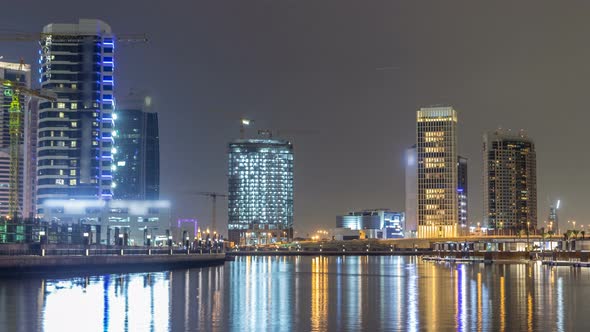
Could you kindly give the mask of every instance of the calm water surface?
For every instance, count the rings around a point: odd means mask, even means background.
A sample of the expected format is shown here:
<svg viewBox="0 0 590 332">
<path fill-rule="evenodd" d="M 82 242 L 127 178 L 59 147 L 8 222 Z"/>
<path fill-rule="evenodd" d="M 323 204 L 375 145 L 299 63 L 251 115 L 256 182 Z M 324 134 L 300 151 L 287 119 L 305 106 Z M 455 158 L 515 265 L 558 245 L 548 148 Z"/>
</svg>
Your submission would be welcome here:
<svg viewBox="0 0 590 332">
<path fill-rule="evenodd" d="M 153 273 L 115 274 L 93 277 L 53 279 L 0 279 L 0 331 L 282 331 L 414 331 L 418 330 L 501 331 L 590 331 L 590 269 L 561 267 L 549 268 L 536 264 L 452 265 L 426 262 L 414 257 L 240 257 L 224 266 Z"/>
</svg>

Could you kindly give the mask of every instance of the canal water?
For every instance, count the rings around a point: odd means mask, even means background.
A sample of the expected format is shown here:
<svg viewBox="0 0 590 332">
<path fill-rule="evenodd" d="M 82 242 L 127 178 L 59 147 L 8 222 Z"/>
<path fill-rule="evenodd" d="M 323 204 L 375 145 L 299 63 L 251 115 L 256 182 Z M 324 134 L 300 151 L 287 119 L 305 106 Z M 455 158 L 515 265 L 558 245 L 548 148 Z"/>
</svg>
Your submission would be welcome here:
<svg viewBox="0 0 590 332">
<path fill-rule="evenodd" d="M 149 273 L 115 274 L 85 277 L 0 279 L 0 331 L 331 331 L 590 331 L 590 268 L 546 267 L 539 264 L 453 264 L 425 262 L 416 257 L 383 256 L 379 257 L 307 257 L 241 257 L 222 266 Z"/>
</svg>

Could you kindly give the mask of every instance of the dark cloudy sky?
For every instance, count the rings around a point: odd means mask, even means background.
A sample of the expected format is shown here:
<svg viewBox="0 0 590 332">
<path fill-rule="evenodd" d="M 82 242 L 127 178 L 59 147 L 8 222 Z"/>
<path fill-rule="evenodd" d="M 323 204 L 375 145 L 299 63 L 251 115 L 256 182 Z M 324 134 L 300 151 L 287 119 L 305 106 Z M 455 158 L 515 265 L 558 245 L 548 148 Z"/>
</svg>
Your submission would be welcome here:
<svg viewBox="0 0 590 332">
<path fill-rule="evenodd" d="M 125 0 L 96 2 L 55 0 L 48 2 L 21 0 L 18 7 L 27 8 L 8 15 L 3 8 L 0 30 L 39 31 L 47 22 L 69 23 L 81 18 L 99 18 L 110 24 L 116 33 L 147 33 L 151 41 L 146 45 L 118 46 L 116 50 L 117 93 L 122 96 L 131 88 L 150 90 L 160 116 L 162 197 L 174 200 L 175 215 L 210 219 L 210 204 L 205 198 L 182 194 L 188 190 L 226 192 L 226 143 L 239 135 L 239 119 L 243 114 L 257 120 L 257 127 L 283 130 L 294 141 L 296 152 L 295 228 L 304 234 L 320 226 L 333 227 L 336 215 L 355 209 L 382 207 L 404 209 L 403 151 L 415 141 L 415 109 L 432 104 L 452 104 L 459 112 L 459 152 L 469 158 L 470 217 L 474 223 L 482 219 L 481 139 L 483 132 L 497 127 L 525 129 L 536 142 L 538 158 L 539 222 L 546 218 L 549 199 L 562 198 L 561 219 L 575 218 L 579 224 L 590 224 L 588 130 L 590 99 L 590 4 L 586 1 L 457 1 L 283 0 L 135 1 Z M 0 54 L 9 60 L 23 56 L 29 62 L 36 63 L 37 56 L 35 43 L 0 43 Z M 223 206 L 218 213 L 226 220 Z"/>
</svg>

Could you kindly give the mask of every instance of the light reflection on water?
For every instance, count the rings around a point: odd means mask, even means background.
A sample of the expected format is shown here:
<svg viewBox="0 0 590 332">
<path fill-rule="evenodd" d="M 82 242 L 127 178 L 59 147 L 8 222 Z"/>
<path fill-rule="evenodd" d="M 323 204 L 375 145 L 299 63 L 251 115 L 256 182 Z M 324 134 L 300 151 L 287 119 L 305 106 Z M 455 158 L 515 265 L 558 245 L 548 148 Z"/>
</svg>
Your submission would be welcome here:
<svg viewBox="0 0 590 332">
<path fill-rule="evenodd" d="M 590 296 L 590 269 L 548 268 L 538 264 L 494 265 L 455 265 L 424 263 L 414 257 L 240 257 L 224 266 L 159 272 L 56 279 L 0 279 L 0 331 L 288 331 L 292 330 L 303 331 L 408 331 L 431 330 L 483 331 L 590 330 L 586 301 Z"/>
</svg>

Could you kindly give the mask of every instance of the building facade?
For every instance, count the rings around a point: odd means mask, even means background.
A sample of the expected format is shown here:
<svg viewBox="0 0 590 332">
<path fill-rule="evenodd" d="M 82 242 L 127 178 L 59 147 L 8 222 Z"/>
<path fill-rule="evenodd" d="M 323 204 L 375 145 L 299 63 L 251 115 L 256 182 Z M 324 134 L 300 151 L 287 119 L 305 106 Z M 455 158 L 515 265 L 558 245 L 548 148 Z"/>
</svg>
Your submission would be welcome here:
<svg viewBox="0 0 590 332">
<path fill-rule="evenodd" d="M 163 244 L 170 233 L 170 201 L 137 201 L 115 200 L 47 200 L 44 205 L 46 210 L 44 214 L 44 221 L 67 225 L 84 225 L 91 234 L 91 243 L 114 245 L 120 236 L 127 235 L 129 245 L 145 245 L 149 234 L 153 244 Z"/>
<path fill-rule="evenodd" d="M 114 194 L 114 199 L 137 200 L 159 200 L 159 183 L 160 167 L 159 144 L 158 114 L 153 112 L 149 111 L 150 101 L 149 96 L 137 101 L 124 101 L 119 103 L 115 116 L 117 123 L 117 135 L 114 154 L 115 163 L 113 167 L 115 187 Z"/>
<path fill-rule="evenodd" d="M 29 162 L 28 157 L 35 145 L 31 145 L 32 135 L 36 136 L 36 129 L 30 127 L 31 122 L 31 118 L 37 115 L 31 113 L 35 112 L 36 108 L 31 109 L 30 97 L 21 96 L 20 104 L 21 104 L 18 171 L 18 214 L 22 216 L 29 216 L 29 211 L 27 207 L 30 202 L 30 192 L 26 192 L 29 187 L 27 184 L 35 177 L 35 173 L 30 173 Z M 10 112 L 9 112 L 11 97 L 5 94 L 0 97 L 0 215 L 9 215 L 10 169 L 11 162 L 10 157 Z M 27 64 L 4 62 L 0 62 L 0 81 L 7 80 L 14 82 L 18 82 L 23 86 L 27 88 L 31 88 L 31 67 Z"/>
<path fill-rule="evenodd" d="M 238 244 L 265 244 L 292 239 L 293 235 L 293 146 L 291 142 L 279 139 L 266 138 L 264 139 L 239 139 L 229 143 L 228 239 Z"/>
<path fill-rule="evenodd" d="M 405 238 L 404 229 L 406 229 L 405 222 L 405 216 L 404 212 L 395 212 L 388 209 L 374 209 L 372 210 L 367 210 L 350 212 L 346 215 L 336 216 L 336 229 L 340 229 L 344 228 L 352 230 L 363 230 L 367 238 L 387 239 L 392 238 Z"/>
<path fill-rule="evenodd" d="M 459 229 L 458 231 L 459 235 L 469 235 L 468 210 L 468 162 L 467 158 L 459 156 L 457 164 L 458 172 L 458 185 L 457 189 L 458 199 L 458 215 Z"/>
<path fill-rule="evenodd" d="M 493 230 L 505 230 L 513 234 L 521 230 L 536 229 L 537 223 L 536 155 L 535 146 L 532 140 L 526 137 L 524 132 L 514 133 L 498 130 L 484 134 L 483 150 L 484 172 L 484 225 Z"/>
<path fill-rule="evenodd" d="M 417 188 L 417 205 L 418 237 L 422 238 L 445 237 L 453 237 L 458 235 L 458 206 L 457 129 L 457 113 L 452 107 L 430 107 L 420 109 L 417 113 Z"/>
<path fill-rule="evenodd" d="M 42 101 L 39 105 L 39 111 L 37 177 L 37 193 L 38 213 L 44 213 L 43 203 L 49 199 L 112 199 L 112 175 L 114 139 L 116 135 L 113 116 L 114 102 L 113 92 L 114 80 L 114 39 L 110 27 L 102 21 L 81 19 L 76 24 L 49 24 L 42 29 L 45 36 L 41 42 L 40 60 L 41 68 L 41 87 L 57 94 L 57 102 Z"/>
</svg>

